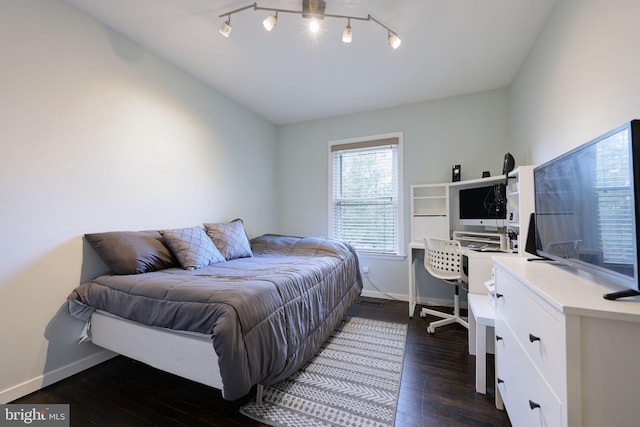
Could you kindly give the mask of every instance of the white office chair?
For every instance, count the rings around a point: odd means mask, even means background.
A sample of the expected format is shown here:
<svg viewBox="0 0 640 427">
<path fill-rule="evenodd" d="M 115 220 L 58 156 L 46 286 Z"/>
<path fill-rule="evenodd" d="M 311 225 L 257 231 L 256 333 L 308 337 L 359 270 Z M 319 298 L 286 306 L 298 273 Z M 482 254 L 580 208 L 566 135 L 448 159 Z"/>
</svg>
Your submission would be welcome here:
<svg viewBox="0 0 640 427">
<path fill-rule="evenodd" d="M 443 318 L 442 320 L 431 322 L 427 329 L 427 333 L 434 333 L 437 327 L 454 323 L 458 323 L 468 329 L 468 323 L 466 319 L 460 316 L 459 287 L 463 283 L 461 270 L 462 258 L 462 252 L 460 242 L 456 240 L 448 240 L 425 237 L 425 254 L 424 261 L 425 269 L 433 276 L 444 280 L 453 285 L 455 289 L 454 298 L 454 309 L 453 314 L 444 313 L 439 311 L 426 308 L 422 308 L 420 316 L 424 318 L 427 314 Z"/>
</svg>

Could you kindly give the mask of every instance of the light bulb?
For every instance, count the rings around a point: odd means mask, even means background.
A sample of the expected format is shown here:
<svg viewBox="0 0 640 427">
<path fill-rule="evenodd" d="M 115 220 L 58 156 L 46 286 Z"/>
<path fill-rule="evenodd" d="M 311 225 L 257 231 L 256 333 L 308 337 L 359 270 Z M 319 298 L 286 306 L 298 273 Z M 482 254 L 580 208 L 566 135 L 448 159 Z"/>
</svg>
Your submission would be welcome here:
<svg viewBox="0 0 640 427">
<path fill-rule="evenodd" d="M 319 21 L 317 19 L 313 18 L 310 23 L 309 25 L 309 29 L 312 33 L 316 33 L 319 31 L 320 27 Z"/>
<path fill-rule="evenodd" d="M 220 32 L 223 36 L 228 38 L 230 34 L 231 30 L 230 19 L 227 19 L 227 21 L 225 21 L 220 29 Z"/>
<path fill-rule="evenodd" d="M 276 15 L 272 15 L 267 17 L 263 22 L 263 25 L 266 30 L 270 31 L 274 29 L 277 23 L 277 13 Z"/>
<path fill-rule="evenodd" d="M 352 30 L 350 25 L 347 25 L 344 30 L 343 32 L 342 41 L 345 43 L 351 43 L 352 39 Z"/>
<path fill-rule="evenodd" d="M 401 39 L 395 34 L 389 33 L 388 41 L 390 45 L 393 49 L 397 49 L 400 45 L 401 43 Z"/>
</svg>

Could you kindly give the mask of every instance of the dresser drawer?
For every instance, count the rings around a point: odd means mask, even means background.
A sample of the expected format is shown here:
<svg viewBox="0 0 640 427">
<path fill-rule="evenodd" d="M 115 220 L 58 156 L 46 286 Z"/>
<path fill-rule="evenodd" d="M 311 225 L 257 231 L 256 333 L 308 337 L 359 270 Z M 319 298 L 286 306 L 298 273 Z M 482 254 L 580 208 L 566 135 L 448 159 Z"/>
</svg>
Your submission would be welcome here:
<svg viewBox="0 0 640 427">
<path fill-rule="evenodd" d="M 509 409 L 512 405 L 512 400 L 517 393 L 518 382 L 515 376 L 518 371 L 514 361 L 511 358 L 510 354 L 517 350 L 514 346 L 516 342 L 501 317 L 498 313 L 495 320 L 495 374 L 498 388 L 505 406 Z"/>
<path fill-rule="evenodd" d="M 563 316 L 555 311 L 520 285 L 507 273 L 499 269 L 496 272 L 496 288 L 497 296 L 496 309 L 523 349 L 554 391 L 560 396 L 565 396 L 566 391 L 565 360 L 566 349 L 565 345 Z"/>
<path fill-rule="evenodd" d="M 558 427 L 562 426 L 562 403 L 547 383 L 505 323 L 501 316 L 496 317 L 496 374 L 498 381 L 498 387 L 513 426 Z"/>
</svg>

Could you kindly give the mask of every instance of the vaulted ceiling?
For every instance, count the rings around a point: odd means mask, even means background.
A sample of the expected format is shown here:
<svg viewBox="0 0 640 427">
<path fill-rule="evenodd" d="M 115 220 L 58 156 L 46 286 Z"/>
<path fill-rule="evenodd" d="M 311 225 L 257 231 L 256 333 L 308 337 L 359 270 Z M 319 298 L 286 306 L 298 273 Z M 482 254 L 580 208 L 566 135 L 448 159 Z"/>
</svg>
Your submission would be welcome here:
<svg viewBox="0 0 640 427">
<path fill-rule="evenodd" d="M 351 21 L 353 40 L 349 45 L 341 41 L 346 19 L 324 18 L 319 33 L 312 35 L 307 29 L 308 20 L 296 14 L 279 14 L 277 27 L 271 33 L 264 30 L 261 22 L 271 13 L 250 9 L 232 16 L 232 31 L 228 39 L 217 31 L 225 20 L 218 15 L 254 3 L 250 0 L 66 0 L 91 16 L 169 61 L 243 105 L 276 124 L 285 124 L 383 108 L 506 87 L 512 82 L 558 0 L 326 0 L 326 13 L 365 17 L 370 14 L 399 34 L 403 44 L 395 51 L 387 44 L 387 30 L 370 21 Z M 258 6 L 283 9 L 302 10 L 302 0 L 257 0 Z"/>
</svg>

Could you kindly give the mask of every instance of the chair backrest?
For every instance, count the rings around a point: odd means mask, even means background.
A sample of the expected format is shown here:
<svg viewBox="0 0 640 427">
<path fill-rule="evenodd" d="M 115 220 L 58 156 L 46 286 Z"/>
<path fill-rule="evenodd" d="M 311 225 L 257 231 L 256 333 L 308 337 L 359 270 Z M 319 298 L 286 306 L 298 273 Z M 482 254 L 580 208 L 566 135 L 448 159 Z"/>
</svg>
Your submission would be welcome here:
<svg viewBox="0 0 640 427">
<path fill-rule="evenodd" d="M 428 237 L 424 239 L 425 243 L 425 255 L 424 262 L 425 268 L 432 276 L 449 281 L 458 281 L 462 279 L 461 271 L 462 249 L 459 241 L 455 240 L 447 240 Z"/>
</svg>

